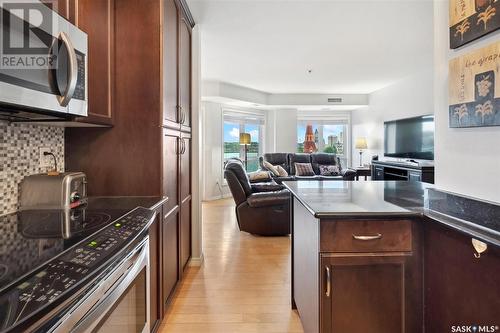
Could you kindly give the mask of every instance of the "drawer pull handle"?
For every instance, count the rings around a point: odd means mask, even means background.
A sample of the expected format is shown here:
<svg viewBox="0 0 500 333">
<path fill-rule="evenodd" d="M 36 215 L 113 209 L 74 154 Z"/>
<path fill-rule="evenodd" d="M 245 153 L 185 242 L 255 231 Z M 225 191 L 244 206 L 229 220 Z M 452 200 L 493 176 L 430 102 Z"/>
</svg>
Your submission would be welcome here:
<svg viewBox="0 0 500 333">
<path fill-rule="evenodd" d="M 330 297 L 331 291 L 331 278 L 330 267 L 328 266 L 325 267 L 326 271 L 326 291 L 325 293 L 326 297 Z"/>
<path fill-rule="evenodd" d="M 353 238 L 356 240 L 367 241 L 380 239 L 382 238 L 382 234 L 378 233 L 378 234 L 370 236 L 366 236 L 354 235 L 353 233 Z"/>
</svg>

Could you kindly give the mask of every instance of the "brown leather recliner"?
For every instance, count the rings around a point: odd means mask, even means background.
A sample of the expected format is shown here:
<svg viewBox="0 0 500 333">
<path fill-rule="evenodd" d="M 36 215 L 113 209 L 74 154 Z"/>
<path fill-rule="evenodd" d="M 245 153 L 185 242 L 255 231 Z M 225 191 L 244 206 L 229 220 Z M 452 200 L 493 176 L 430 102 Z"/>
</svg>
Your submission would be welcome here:
<svg viewBox="0 0 500 333">
<path fill-rule="evenodd" d="M 225 176 L 236 205 L 236 214 L 239 227 L 240 230 L 254 234 L 268 236 L 286 235 L 290 233 L 290 203 L 291 199 L 290 192 L 280 185 L 274 183 L 256 184 L 251 184 L 245 171 L 241 163 L 235 162 L 228 162 L 225 168 Z"/>
</svg>

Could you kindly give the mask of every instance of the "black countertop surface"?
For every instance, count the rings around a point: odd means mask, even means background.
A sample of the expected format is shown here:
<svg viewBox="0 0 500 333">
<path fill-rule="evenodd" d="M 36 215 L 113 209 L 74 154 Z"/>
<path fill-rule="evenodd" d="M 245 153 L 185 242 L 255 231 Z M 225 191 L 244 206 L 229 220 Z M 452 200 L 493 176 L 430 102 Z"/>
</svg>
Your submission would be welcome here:
<svg viewBox="0 0 500 333">
<path fill-rule="evenodd" d="M 434 185 L 417 182 L 391 181 L 370 181 L 364 182 L 330 181 L 289 181 L 283 183 L 300 203 L 318 219 L 333 219 L 383 217 L 425 217 L 424 222 L 437 222 L 493 245 L 500 246 L 500 204 L 483 201 L 439 190 Z"/>
<path fill-rule="evenodd" d="M 158 197 L 91 197 L 86 205 L 66 211 L 62 210 L 28 210 L 11 214 L 0 216 L 0 291 L 40 266 L 69 249 L 85 238 L 103 228 L 138 206 L 149 208 L 155 208 L 163 203 L 166 199 Z"/>
</svg>

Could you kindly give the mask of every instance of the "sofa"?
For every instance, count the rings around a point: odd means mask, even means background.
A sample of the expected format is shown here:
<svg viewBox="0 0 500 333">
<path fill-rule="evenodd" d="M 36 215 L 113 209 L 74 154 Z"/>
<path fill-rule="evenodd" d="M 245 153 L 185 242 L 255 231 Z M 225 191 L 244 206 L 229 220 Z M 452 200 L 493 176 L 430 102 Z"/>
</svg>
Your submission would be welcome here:
<svg viewBox="0 0 500 333">
<path fill-rule="evenodd" d="M 288 176 L 278 176 L 271 173 L 272 178 L 280 185 L 282 181 L 291 180 L 300 180 L 304 179 L 309 180 L 354 180 L 356 175 L 356 171 L 349 168 L 342 168 L 340 160 L 335 154 L 323 153 L 316 153 L 312 154 L 302 153 L 267 153 L 259 158 L 260 167 L 263 170 L 271 171 L 263 165 L 265 160 L 274 166 L 280 165 L 288 174 Z M 295 163 L 310 163 L 314 172 L 314 175 L 308 176 L 298 176 L 295 167 Z M 320 165 L 338 165 L 340 170 L 340 174 L 336 176 L 325 176 L 320 174 Z"/>
<path fill-rule="evenodd" d="M 290 207 L 291 197 L 290 192 L 281 185 L 274 182 L 256 183 L 251 183 L 240 161 L 232 160 L 226 163 L 224 173 L 227 182 L 236 205 L 236 213 L 239 229 L 248 233 L 266 236 L 273 236 L 288 235 L 290 232 Z"/>
</svg>

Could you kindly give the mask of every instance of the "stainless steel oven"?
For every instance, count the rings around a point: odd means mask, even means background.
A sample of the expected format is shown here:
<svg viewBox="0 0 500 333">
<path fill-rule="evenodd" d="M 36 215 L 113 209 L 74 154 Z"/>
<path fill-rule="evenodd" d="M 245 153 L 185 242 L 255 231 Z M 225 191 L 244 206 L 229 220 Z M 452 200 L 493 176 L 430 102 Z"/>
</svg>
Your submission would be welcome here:
<svg viewBox="0 0 500 333">
<path fill-rule="evenodd" d="M 150 288 L 149 283 L 150 279 L 149 260 L 149 238 L 145 237 L 129 254 L 97 279 L 95 285 L 88 290 L 85 295 L 73 303 L 50 329 L 43 331 L 58 333 L 74 332 L 75 333 L 88 332 L 111 333 L 117 332 L 124 333 L 146 333 L 150 331 L 150 311 L 149 307 L 150 301 Z"/>
<path fill-rule="evenodd" d="M 59 117 L 72 116 L 86 116 L 88 95 L 87 87 L 88 77 L 87 69 L 88 65 L 88 45 L 87 34 L 80 30 L 47 6 L 37 0 L 0 0 L 1 21 L 0 52 L 1 57 L 0 66 L 0 109 L 4 112 L 14 111 L 18 113 L 23 111 L 36 116 L 40 114 Z"/>
</svg>

